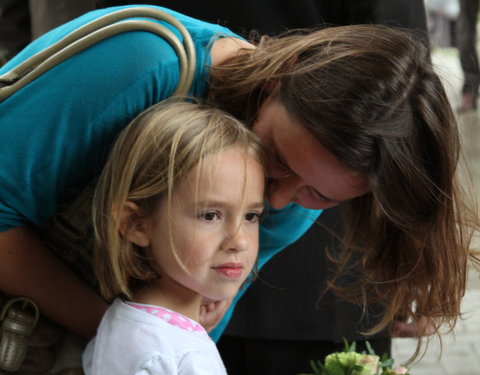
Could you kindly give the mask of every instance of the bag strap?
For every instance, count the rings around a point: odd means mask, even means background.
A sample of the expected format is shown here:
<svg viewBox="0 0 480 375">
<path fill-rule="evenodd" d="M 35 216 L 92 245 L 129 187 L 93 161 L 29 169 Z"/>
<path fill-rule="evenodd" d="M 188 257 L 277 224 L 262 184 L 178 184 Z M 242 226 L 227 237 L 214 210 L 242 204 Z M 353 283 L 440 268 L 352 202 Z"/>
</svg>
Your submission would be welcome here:
<svg viewBox="0 0 480 375">
<path fill-rule="evenodd" d="M 127 31 L 145 31 L 154 33 L 161 37 L 169 43 L 175 51 L 178 57 L 180 66 L 180 79 L 173 95 L 187 95 L 194 77 L 196 61 L 194 44 L 188 30 L 173 16 L 159 9 L 147 7 L 133 7 L 119 10 L 98 18 L 80 27 L 45 49 L 32 56 L 9 71 L 0 76 L 0 102 L 8 97 L 44 73 L 70 57 L 107 38 Z M 164 21 L 175 27 L 180 33 L 183 39 L 183 44 L 174 33 L 164 26 L 152 20 Z M 148 19 L 128 19 L 134 17 L 140 17 Z"/>
</svg>

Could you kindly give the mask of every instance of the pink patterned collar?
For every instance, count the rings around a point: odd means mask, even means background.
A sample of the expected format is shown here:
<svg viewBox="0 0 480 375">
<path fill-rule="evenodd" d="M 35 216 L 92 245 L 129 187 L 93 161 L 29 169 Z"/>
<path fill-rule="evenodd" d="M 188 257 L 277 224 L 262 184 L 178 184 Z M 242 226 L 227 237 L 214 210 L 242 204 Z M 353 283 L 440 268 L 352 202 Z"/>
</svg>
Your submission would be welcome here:
<svg viewBox="0 0 480 375">
<path fill-rule="evenodd" d="M 151 305 L 141 304 L 126 301 L 127 304 L 139 310 L 144 311 L 157 317 L 163 320 L 172 325 L 187 331 L 194 332 L 206 332 L 204 328 L 198 323 L 191 319 L 172 310 L 163 307 Z"/>
</svg>

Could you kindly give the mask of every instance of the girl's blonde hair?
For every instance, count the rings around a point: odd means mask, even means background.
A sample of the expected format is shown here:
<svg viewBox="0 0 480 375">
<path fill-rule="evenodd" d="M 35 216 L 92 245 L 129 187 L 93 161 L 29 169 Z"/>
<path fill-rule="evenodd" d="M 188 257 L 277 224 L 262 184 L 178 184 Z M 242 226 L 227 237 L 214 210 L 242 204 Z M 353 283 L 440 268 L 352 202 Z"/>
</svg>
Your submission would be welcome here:
<svg viewBox="0 0 480 375">
<path fill-rule="evenodd" d="M 143 249 L 127 240 L 128 226 L 121 235 L 119 225 L 119 215 L 124 204 L 128 201 L 135 203 L 146 217 L 153 214 L 164 198 L 171 202 L 173 191 L 184 176 L 208 156 L 230 146 L 238 147 L 245 152 L 246 157 L 252 157 L 264 166 L 263 152 L 257 137 L 236 119 L 222 111 L 208 106 L 175 100 L 159 103 L 140 114 L 121 132 L 112 149 L 96 188 L 93 205 L 93 218 L 95 234 L 94 260 L 101 293 L 108 301 L 119 295 L 130 297 L 135 288 L 158 276 Z"/>
<path fill-rule="evenodd" d="M 409 33 L 391 28 L 369 25 L 356 25 L 312 31 L 299 31 L 272 38 L 262 38 L 256 49 L 234 57 L 221 66 L 212 69 L 209 100 L 250 125 L 254 123 L 259 107 L 272 90 L 281 104 L 313 134 L 317 140 L 340 160 L 346 168 L 363 173 L 368 177 L 371 192 L 345 204 L 344 239 L 345 250 L 339 260 L 344 265 L 355 253 L 364 273 L 357 284 L 337 288 L 353 298 L 365 302 L 379 301 L 385 305 L 385 316 L 372 331 L 383 329 L 398 316 L 415 321 L 421 316 L 434 319 L 436 329 L 446 320 L 453 326 L 460 312 L 460 301 L 465 291 L 467 262 L 472 231 L 467 228 L 479 227 L 473 204 L 465 205 L 461 187 L 457 179 L 457 168 L 460 152 L 458 128 L 443 86 L 432 65 L 428 50 Z"/>
</svg>

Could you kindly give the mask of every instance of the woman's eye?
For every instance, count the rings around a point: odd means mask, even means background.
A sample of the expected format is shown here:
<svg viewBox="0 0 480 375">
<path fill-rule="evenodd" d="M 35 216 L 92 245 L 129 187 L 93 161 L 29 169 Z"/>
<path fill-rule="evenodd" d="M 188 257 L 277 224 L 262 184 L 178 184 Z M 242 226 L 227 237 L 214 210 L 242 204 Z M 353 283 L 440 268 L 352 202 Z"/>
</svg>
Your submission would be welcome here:
<svg viewBox="0 0 480 375">
<path fill-rule="evenodd" d="M 275 155 L 275 160 L 277 167 L 286 171 L 289 171 L 289 169 L 285 164 L 278 156 L 278 154 Z"/>
<path fill-rule="evenodd" d="M 250 212 L 245 215 L 245 220 L 249 222 L 258 222 L 261 214 L 257 212 Z"/>
<path fill-rule="evenodd" d="M 321 194 L 316 190 L 312 188 L 310 188 L 310 193 L 314 199 L 318 200 L 319 201 L 328 203 L 332 203 L 332 201 Z"/>
<path fill-rule="evenodd" d="M 275 155 L 275 164 L 278 171 L 284 175 L 281 177 L 288 177 L 294 175 L 294 173 L 286 163 L 286 162 L 280 159 L 277 153 Z"/>
<path fill-rule="evenodd" d="M 219 219 L 219 215 L 217 212 L 213 211 L 208 211 L 210 212 L 205 212 L 201 214 L 200 213 L 200 218 L 205 221 L 209 221 L 208 222 L 217 220 Z"/>
<path fill-rule="evenodd" d="M 281 177 L 285 178 L 291 176 L 292 174 L 290 170 L 285 166 L 280 164 L 281 165 L 278 165 L 279 170 L 282 172 L 282 176 Z"/>
</svg>

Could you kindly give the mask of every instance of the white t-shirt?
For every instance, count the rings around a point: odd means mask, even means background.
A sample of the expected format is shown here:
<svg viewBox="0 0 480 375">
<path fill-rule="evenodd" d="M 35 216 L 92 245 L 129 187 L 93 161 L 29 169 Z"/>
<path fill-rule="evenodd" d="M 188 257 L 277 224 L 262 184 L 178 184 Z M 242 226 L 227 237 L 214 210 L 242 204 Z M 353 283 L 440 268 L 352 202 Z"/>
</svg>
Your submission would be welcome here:
<svg viewBox="0 0 480 375">
<path fill-rule="evenodd" d="M 83 354 L 83 367 L 86 375 L 150 375 L 158 374 L 169 375 L 226 375 L 226 371 L 215 344 L 208 335 L 206 331 L 188 331 L 163 320 L 158 317 L 129 305 L 117 298 L 106 312 L 98 329 L 97 335 L 88 345 Z"/>
</svg>

